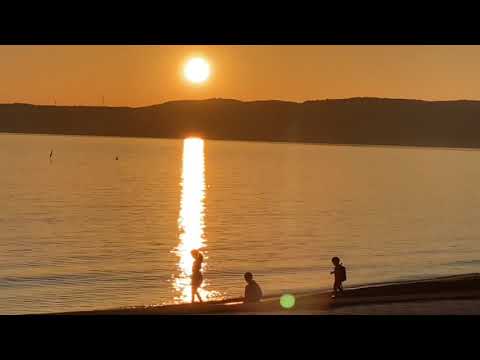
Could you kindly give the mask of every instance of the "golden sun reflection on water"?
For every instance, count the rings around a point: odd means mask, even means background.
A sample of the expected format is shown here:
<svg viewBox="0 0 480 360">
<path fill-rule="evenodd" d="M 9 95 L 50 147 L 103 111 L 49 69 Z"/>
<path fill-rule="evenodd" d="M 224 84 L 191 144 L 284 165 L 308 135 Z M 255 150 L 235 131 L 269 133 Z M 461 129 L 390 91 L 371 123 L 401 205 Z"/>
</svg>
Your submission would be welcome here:
<svg viewBox="0 0 480 360">
<path fill-rule="evenodd" d="M 192 249 L 200 249 L 204 255 L 204 259 L 202 270 L 205 279 L 199 291 L 203 300 L 211 299 L 217 296 L 217 292 L 207 290 L 208 280 L 208 274 L 205 274 L 208 257 L 205 251 L 206 241 L 204 234 L 205 225 L 204 220 L 205 178 L 204 141 L 199 138 L 188 138 L 184 140 L 183 146 L 182 179 L 181 184 L 182 188 L 180 208 L 178 223 L 180 232 L 179 239 L 179 245 L 174 249 L 174 253 L 179 257 L 178 266 L 178 275 L 174 280 L 173 285 L 177 293 L 175 300 L 177 302 L 191 302 L 191 280 L 193 259 L 190 253 Z"/>
</svg>

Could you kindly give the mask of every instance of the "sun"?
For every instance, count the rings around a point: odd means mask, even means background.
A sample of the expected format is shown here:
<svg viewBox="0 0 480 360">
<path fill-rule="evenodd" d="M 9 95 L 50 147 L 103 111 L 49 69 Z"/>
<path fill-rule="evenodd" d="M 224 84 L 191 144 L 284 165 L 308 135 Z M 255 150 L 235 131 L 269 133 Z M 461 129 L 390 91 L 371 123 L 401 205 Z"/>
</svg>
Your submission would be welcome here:
<svg viewBox="0 0 480 360">
<path fill-rule="evenodd" d="M 184 77 L 189 81 L 196 84 L 200 84 L 205 82 L 209 78 L 210 74 L 210 66 L 208 62 L 203 58 L 199 57 L 195 57 L 188 60 L 184 66 Z"/>
</svg>

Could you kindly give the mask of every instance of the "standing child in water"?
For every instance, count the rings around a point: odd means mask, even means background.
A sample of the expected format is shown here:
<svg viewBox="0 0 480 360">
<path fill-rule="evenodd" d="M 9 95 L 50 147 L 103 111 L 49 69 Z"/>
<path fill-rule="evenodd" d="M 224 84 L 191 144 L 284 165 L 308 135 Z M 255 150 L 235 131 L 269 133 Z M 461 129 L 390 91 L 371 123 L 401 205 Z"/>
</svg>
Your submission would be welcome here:
<svg viewBox="0 0 480 360">
<path fill-rule="evenodd" d="M 336 296 L 338 292 L 342 293 L 343 289 L 342 282 L 346 281 L 346 268 L 340 263 L 340 259 L 336 256 L 332 258 L 332 262 L 335 267 L 333 271 L 332 270 L 330 274 L 334 274 L 334 282 L 333 289 L 334 293 L 332 297 Z"/>
<path fill-rule="evenodd" d="M 203 276 L 201 270 L 203 259 L 203 255 L 197 250 L 195 249 L 191 251 L 191 256 L 195 259 L 192 268 L 191 286 L 192 294 L 192 303 L 196 302 L 195 301 L 195 295 L 197 296 L 200 302 L 203 302 L 198 291 L 203 281 Z"/>
</svg>

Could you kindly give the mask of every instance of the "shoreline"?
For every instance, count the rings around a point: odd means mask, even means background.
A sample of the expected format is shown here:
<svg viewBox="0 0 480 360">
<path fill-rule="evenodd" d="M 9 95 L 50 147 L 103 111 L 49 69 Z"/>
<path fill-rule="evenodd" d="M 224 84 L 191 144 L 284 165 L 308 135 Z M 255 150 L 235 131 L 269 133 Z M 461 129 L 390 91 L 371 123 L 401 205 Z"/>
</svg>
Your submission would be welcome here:
<svg viewBox="0 0 480 360">
<path fill-rule="evenodd" d="M 359 306 L 362 314 L 378 313 L 378 305 L 384 306 L 395 304 L 405 304 L 401 311 L 405 314 L 405 305 L 413 313 L 419 313 L 417 304 L 423 303 L 423 312 L 446 314 L 457 313 L 459 306 L 454 309 L 455 302 L 469 300 L 473 301 L 473 313 L 480 314 L 480 273 L 473 273 L 418 280 L 369 284 L 359 286 L 345 287 L 345 293 L 335 299 L 331 299 L 331 290 L 319 290 L 306 293 L 294 293 L 296 300 L 295 306 L 290 309 L 284 309 L 280 306 L 278 294 L 267 296 L 262 302 L 254 304 L 241 304 L 241 298 L 235 298 L 206 302 L 202 304 L 181 304 L 157 306 L 142 306 L 127 308 L 40 314 L 44 315 L 201 315 L 205 314 L 220 315 L 252 314 L 267 315 L 298 315 L 313 314 L 318 315 L 341 314 L 348 314 L 350 309 L 353 313 L 358 312 Z M 395 308 L 385 310 L 387 315 L 396 314 Z M 448 307 L 444 304 L 446 300 L 450 301 Z M 429 304 L 425 310 L 425 304 Z"/>
</svg>

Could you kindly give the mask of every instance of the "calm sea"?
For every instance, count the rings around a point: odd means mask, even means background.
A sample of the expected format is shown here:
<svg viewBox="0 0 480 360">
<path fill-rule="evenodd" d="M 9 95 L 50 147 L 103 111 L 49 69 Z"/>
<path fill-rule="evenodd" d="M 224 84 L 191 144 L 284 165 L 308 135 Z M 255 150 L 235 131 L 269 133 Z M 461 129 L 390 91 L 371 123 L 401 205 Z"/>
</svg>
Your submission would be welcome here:
<svg viewBox="0 0 480 360">
<path fill-rule="evenodd" d="M 0 134 L 0 314 L 51 312 L 160 304 L 187 301 L 192 249 L 201 247 L 205 253 L 203 296 L 207 298 L 237 297 L 243 293 L 243 272 L 251 271 L 266 293 L 311 290 L 331 287 L 331 256 L 339 256 L 348 269 L 348 285 L 478 272 L 480 263 L 480 151 L 467 150 L 393 147 L 337 146 L 276 143 L 121 138 Z"/>
</svg>

